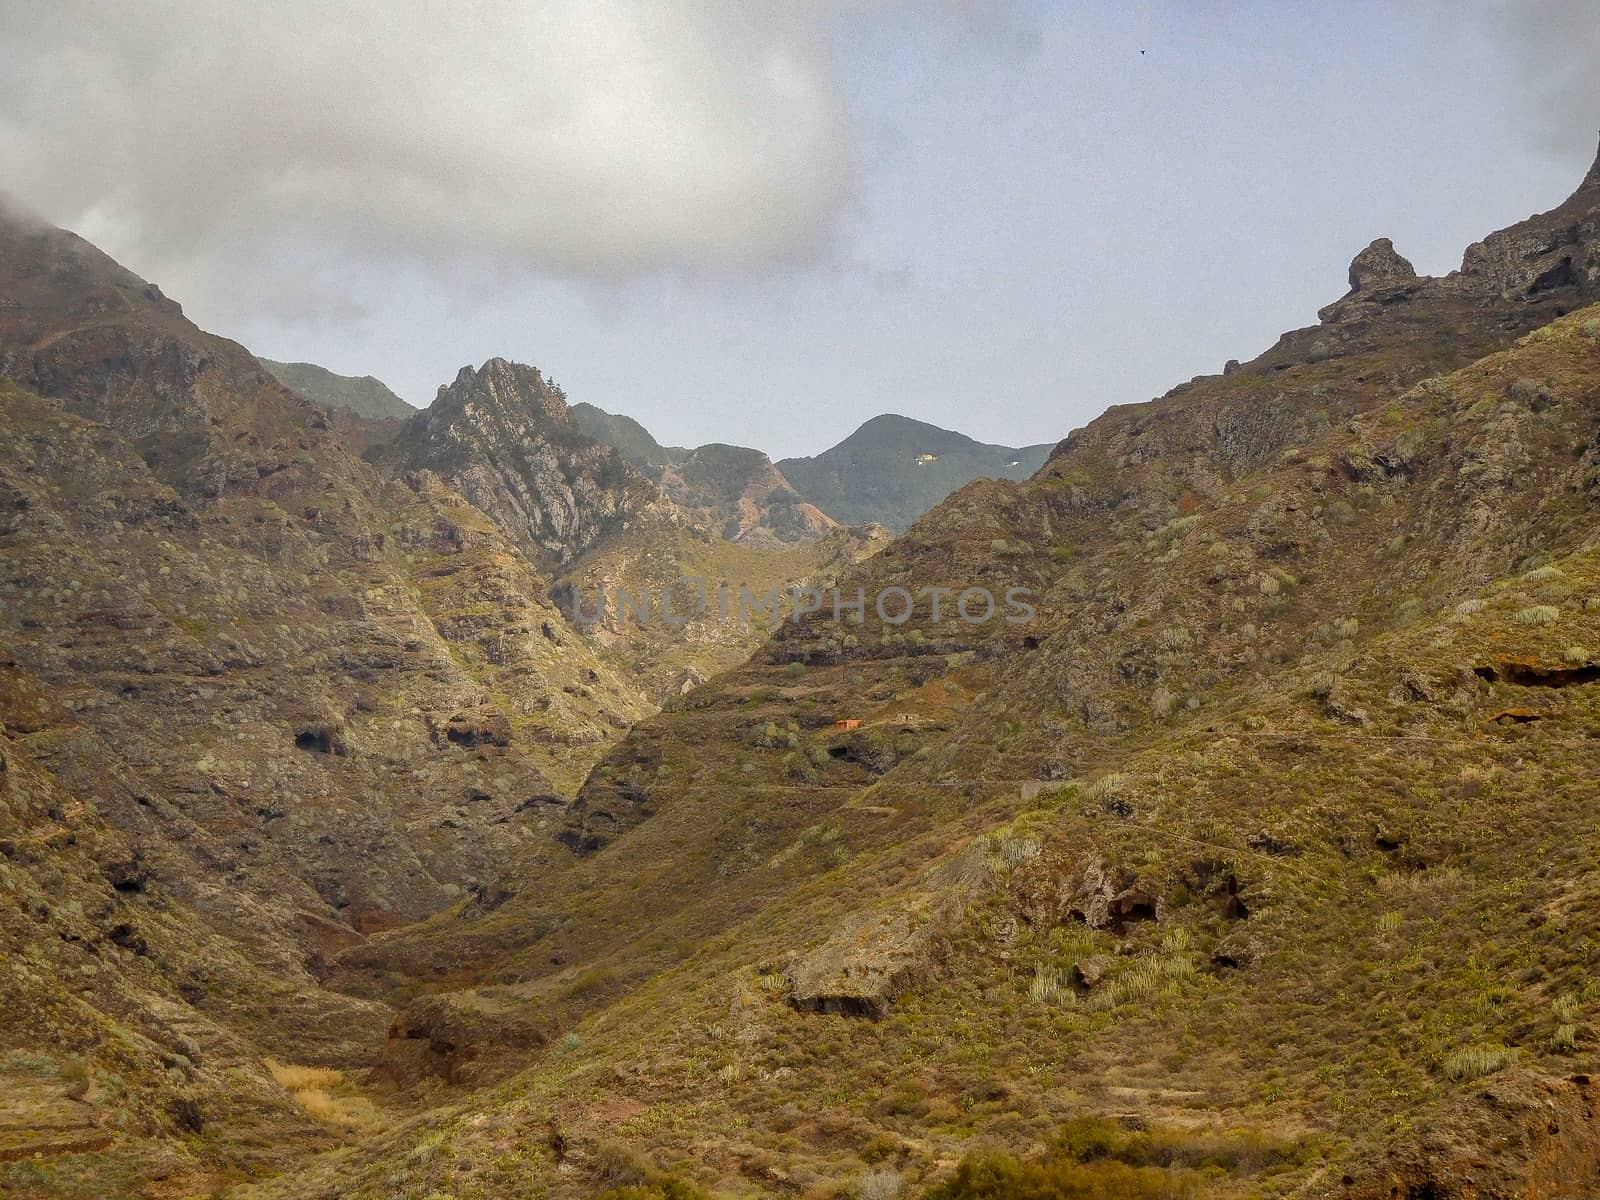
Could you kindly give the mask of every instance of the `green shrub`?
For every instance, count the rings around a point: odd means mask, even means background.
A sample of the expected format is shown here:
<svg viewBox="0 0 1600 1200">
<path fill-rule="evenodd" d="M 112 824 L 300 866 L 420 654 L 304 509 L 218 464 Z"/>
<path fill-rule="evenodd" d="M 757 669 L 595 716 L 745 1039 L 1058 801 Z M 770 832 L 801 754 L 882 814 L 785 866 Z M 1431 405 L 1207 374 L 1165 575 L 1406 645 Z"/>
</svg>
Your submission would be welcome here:
<svg viewBox="0 0 1600 1200">
<path fill-rule="evenodd" d="M 898 1171 L 885 1166 L 866 1173 L 858 1179 L 851 1190 L 856 1200 L 897 1200 L 904 1188 L 904 1180 Z"/>
<path fill-rule="evenodd" d="M 1307 694 L 1316 700 L 1325 700 L 1333 693 L 1338 681 L 1337 676 L 1333 672 L 1324 670 L 1313 675 L 1307 685 Z"/>
<path fill-rule="evenodd" d="M 1106 802 L 1122 798 L 1132 782 L 1127 775 L 1120 773 L 1110 773 L 1095 780 L 1083 789 L 1084 798 L 1092 801 Z"/>
<path fill-rule="evenodd" d="M 1510 390 L 1510 396 L 1517 402 L 1531 407 L 1536 406 L 1548 397 L 1548 391 L 1536 381 L 1528 378 L 1519 378 L 1512 383 Z"/>
<path fill-rule="evenodd" d="M 691 1183 L 676 1177 L 664 1177 L 653 1182 L 612 1188 L 600 1193 L 600 1200 L 712 1200 L 710 1193 Z"/>
<path fill-rule="evenodd" d="M 786 774 L 790 777 L 805 783 L 814 783 L 817 779 L 817 773 L 808 755 L 795 752 L 791 752 L 780 758 L 780 765 Z"/>
<path fill-rule="evenodd" d="M 1042 850 L 1038 840 L 1030 836 L 1021 836 L 997 830 L 986 838 L 986 861 L 991 872 L 997 875 L 1005 875 L 1037 857 Z"/>
<path fill-rule="evenodd" d="M 1059 1004 L 1072 995 L 1064 974 L 1059 968 L 1045 964 L 1038 964 L 1035 968 L 1035 973 L 1029 989 L 1030 998 L 1039 1003 L 1049 1005 Z"/>
</svg>

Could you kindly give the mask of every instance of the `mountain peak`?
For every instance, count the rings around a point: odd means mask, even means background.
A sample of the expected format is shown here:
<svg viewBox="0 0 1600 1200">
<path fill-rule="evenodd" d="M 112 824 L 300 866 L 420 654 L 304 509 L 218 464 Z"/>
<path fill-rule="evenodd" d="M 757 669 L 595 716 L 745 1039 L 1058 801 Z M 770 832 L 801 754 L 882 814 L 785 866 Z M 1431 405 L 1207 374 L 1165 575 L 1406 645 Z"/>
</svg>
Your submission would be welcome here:
<svg viewBox="0 0 1600 1200">
<path fill-rule="evenodd" d="M 440 386 L 434 404 L 461 405 L 472 402 L 510 411 L 521 410 L 563 426 L 571 425 L 571 416 L 564 393 L 543 375 L 537 367 L 496 356 L 488 359 L 476 370 L 470 364 L 462 366 L 452 384 Z"/>
</svg>

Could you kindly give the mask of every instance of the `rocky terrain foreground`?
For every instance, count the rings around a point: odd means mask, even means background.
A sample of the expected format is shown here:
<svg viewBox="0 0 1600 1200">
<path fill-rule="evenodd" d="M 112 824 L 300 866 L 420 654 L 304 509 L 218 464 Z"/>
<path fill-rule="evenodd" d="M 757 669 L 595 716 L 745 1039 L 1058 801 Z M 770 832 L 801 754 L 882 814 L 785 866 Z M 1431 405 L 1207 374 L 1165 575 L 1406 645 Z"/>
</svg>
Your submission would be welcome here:
<svg viewBox="0 0 1600 1200">
<path fill-rule="evenodd" d="M 450 1197 L 630 1196 L 1533 1198 L 1597 1195 L 1600 906 L 1600 160 L 1568 201 L 1467 248 L 1460 272 L 1424 279 L 1383 239 L 1355 257 L 1345 295 L 1257 359 L 1107 414 L 1061 441 L 1031 480 L 973 482 L 892 541 L 849 529 L 774 547 L 743 540 L 587 433 L 541 374 L 500 359 L 466 371 L 395 437 L 359 448 L 237 346 L 198 332 L 164 296 L 66 233 L 11 224 L 0 230 L 0 725 L 0 1193 L 19 1196 Z M 818 616 L 734 636 L 575 625 L 557 601 L 602 579 L 656 581 L 696 564 L 721 577 L 800 577 L 854 589 L 1031 588 L 1035 621 Z"/>
</svg>

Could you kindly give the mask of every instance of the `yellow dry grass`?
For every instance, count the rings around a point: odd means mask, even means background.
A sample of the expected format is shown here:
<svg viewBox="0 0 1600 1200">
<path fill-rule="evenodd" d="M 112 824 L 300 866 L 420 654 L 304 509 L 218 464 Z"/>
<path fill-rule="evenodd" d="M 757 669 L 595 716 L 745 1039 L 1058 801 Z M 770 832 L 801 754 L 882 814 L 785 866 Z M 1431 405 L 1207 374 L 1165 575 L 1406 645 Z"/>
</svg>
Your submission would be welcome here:
<svg viewBox="0 0 1600 1200">
<path fill-rule="evenodd" d="M 343 1072 L 336 1069 L 285 1064 L 269 1058 L 265 1060 L 265 1065 L 279 1085 L 292 1092 L 314 1089 L 324 1089 L 338 1086 L 344 1079 Z"/>
</svg>

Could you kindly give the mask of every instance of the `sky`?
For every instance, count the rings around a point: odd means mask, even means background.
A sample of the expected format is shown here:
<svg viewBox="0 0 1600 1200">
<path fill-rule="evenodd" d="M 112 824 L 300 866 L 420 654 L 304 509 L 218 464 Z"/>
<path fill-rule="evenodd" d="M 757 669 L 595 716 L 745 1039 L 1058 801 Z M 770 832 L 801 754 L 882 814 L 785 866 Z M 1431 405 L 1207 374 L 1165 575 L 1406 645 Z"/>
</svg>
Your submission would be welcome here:
<svg viewBox="0 0 1600 1200">
<path fill-rule="evenodd" d="M 360 0 L 217 6 L 212 0 L 9 0 L 0 11 L 0 185 L 15 201 L 85 236 L 183 303 L 192 319 L 265 355 L 376 376 L 420 406 L 461 367 L 498 355 L 538 365 L 576 400 L 637 417 L 665 444 L 754 444 L 776 457 L 820 452 L 877 412 L 899 412 L 1005 445 L 1054 442 L 1113 404 L 1136 402 L 1260 352 L 1345 291 L 1349 259 L 1383 235 L 1427 274 L 1453 270 L 1471 240 L 1561 202 L 1593 161 L 1600 124 L 1600 17 L 1590 0 L 1083 4 L 933 0 L 550 0 Z"/>
</svg>

